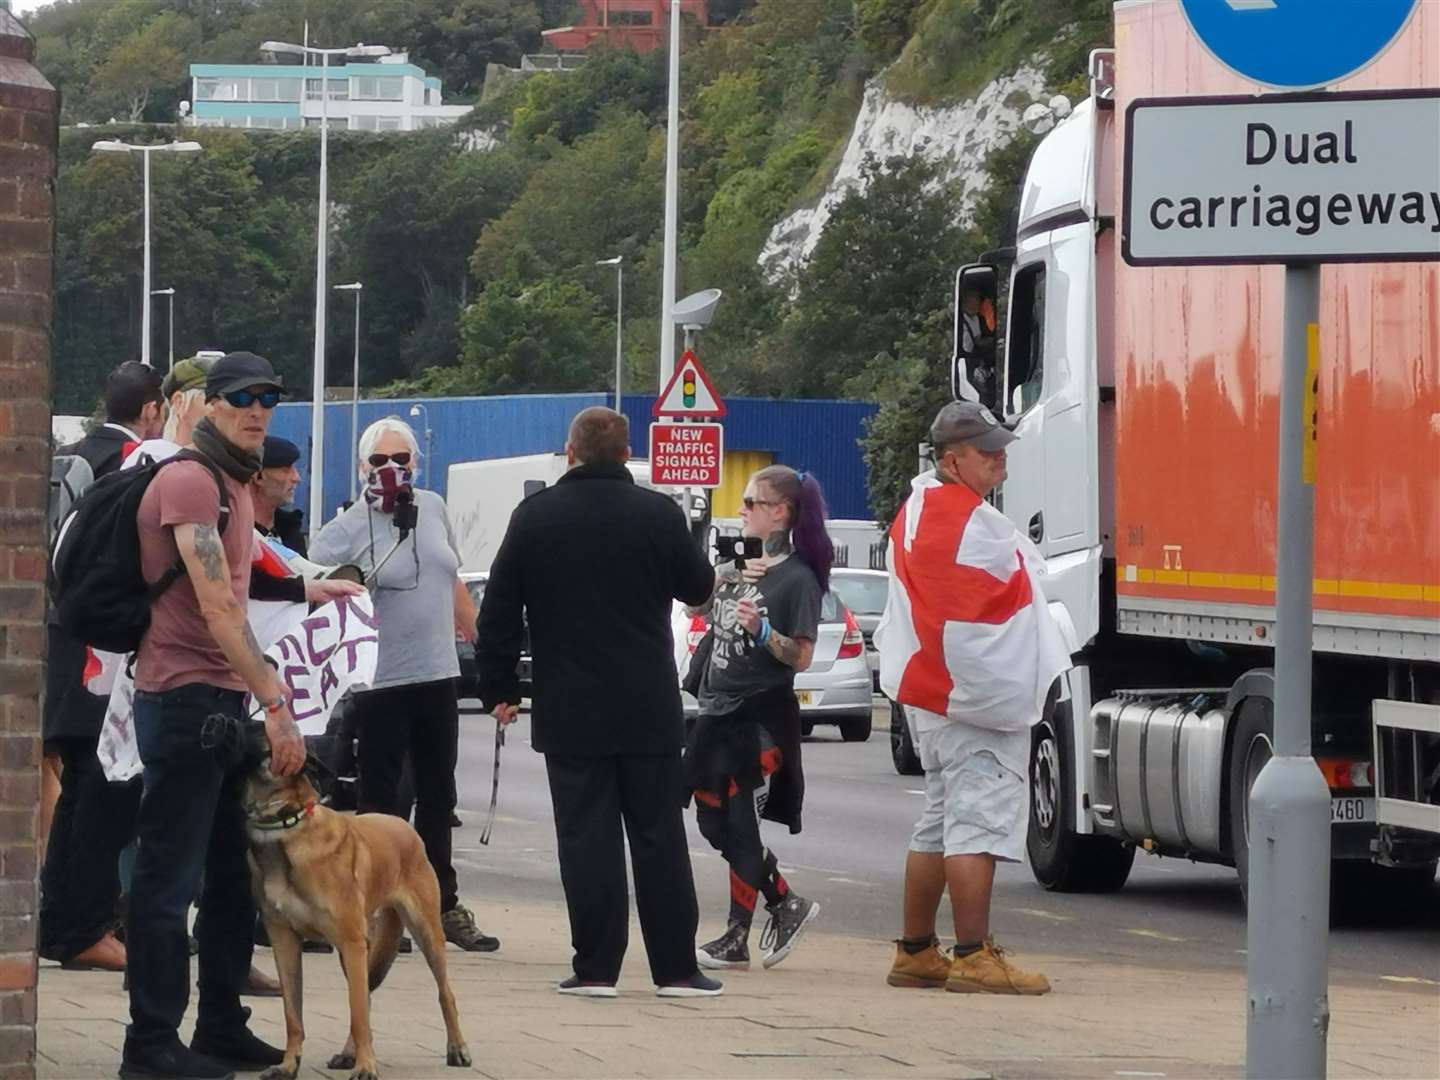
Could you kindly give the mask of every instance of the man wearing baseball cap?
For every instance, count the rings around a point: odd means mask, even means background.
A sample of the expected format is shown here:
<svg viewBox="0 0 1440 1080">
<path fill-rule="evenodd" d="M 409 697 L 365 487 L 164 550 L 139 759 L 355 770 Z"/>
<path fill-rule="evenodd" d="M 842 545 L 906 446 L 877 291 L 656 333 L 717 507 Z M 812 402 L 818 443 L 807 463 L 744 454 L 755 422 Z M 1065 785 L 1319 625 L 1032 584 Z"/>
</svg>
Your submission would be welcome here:
<svg viewBox="0 0 1440 1080">
<path fill-rule="evenodd" d="M 1040 586 L 1044 563 L 1036 548 L 986 498 L 1006 477 L 1006 448 L 1017 437 L 982 404 L 957 400 L 941 409 L 929 431 L 936 467 L 912 481 L 912 493 L 889 532 L 889 600 L 875 639 L 880 654 L 882 690 L 904 707 L 925 771 L 925 804 L 911 839 L 906 865 L 902 936 L 887 980 L 893 987 L 943 987 L 956 993 L 1045 994 L 1051 988 L 1044 976 L 1020 970 L 990 936 L 989 915 L 996 861 L 1019 861 L 1024 853 L 1029 812 L 1027 772 L 1032 726 L 1039 721 L 1058 678 L 1071 663 Z M 941 951 L 936 933 L 936 911 L 948 886 L 957 942 L 949 956 Z"/>
<path fill-rule="evenodd" d="M 263 707 L 273 773 L 290 776 L 302 767 L 306 750 L 289 708 L 286 687 L 263 657 L 247 622 L 255 518 L 250 482 L 259 470 L 265 433 L 283 386 L 266 359 L 241 351 L 217 359 L 205 378 L 206 416 L 195 424 L 190 442 L 204 461 L 178 456 L 155 474 L 141 500 L 136 520 L 142 572 L 148 582 L 159 582 L 179 560 L 185 571 L 158 594 L 134 660 L 136 736 L 145 764 L 129 915 L 130 1022 L 124 1044 L 120 1076 L 218 1078 L 279 1064 L 284 1053 L 253 1035 L 241 999 L 251 967 L 255 908 L 250 889 L 242 778 L 202 732 L 218 713 L 243 721 L 247 689 Z M 178 1030 L 189 1001 L 191 980 L 185 912 L 199 891 L 196 933 L 199 945 L 199 1003 L 191 1046 L 181 1044 Z"/>
</svg>

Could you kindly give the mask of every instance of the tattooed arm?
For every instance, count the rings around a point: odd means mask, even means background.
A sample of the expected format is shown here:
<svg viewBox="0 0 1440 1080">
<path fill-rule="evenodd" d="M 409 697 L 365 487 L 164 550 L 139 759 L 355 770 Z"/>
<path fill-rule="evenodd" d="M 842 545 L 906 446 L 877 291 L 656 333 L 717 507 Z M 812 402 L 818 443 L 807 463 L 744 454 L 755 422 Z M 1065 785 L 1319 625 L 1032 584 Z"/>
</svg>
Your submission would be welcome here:
<svg viewBox="0 0 1440 1080">
<path fill-rule="evenodd" d="M 246 611 L 233 593 L 227 559 L 215 524 L 179 524 L 174 527 L 175 540 L 207 626 L 231 666 L 260 703 L 287 696 L 275 670 L 266 660 L 248 623 Z M 287 707 L 266 715 L 266 727 L 272 750 L 272 773 L 288 775 L 299 770 L 304 761 L 303 740 Z"/>
<path fill-rule="evenodd" d="M 791 638 L 774 629 L 773 625 L 764 646 L 774 658 L 798 672 L 807 670 L 813 660 L 814 642 L 806 638 Z M 755 639 L 760 635 L 763 621 L 759 608 L 753 599 L 746 598 L 739 601 L 736 608 L 736 617 L 741 626 Z"/>
<path fill-rule="evenodd" d="M 798 672 L 806 671 L 813 660 L 814 642 L 806 639 L 793 639 L 772 630 L 764 646 L 774 658 Z"/>
</svg>

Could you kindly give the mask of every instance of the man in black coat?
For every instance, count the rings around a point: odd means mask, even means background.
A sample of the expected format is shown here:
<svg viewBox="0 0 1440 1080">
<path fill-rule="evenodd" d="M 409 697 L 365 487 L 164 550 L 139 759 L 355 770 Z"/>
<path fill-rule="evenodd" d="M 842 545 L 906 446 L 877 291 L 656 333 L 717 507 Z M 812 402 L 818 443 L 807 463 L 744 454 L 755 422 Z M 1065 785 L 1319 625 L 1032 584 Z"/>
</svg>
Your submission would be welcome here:
<svg viewBox="0 0 1440 1080">
<path fill-rule="evenodd" d="M 307 553 L 306 539 L 302 528 L 303 514 L 298 508 L 284 509 L 291 502 L 300 479 L 297 463 L 301 455 L 298 446 L 282 437 L 266 435 L 262 452 L 262 468 L 251 482 L 257 529 L 264 535 L 272 537 L 303 558 Z"/>
<path fill-rule="evenodd" d="M 85 644 L 69 636 L 52 619 L 47 628 L 48 669 L 43 724 L 46 752 L 60 759 L 61 792 L 52 821 L 41 881 L 40 954 L 72 968 L 124 969 L 125 949 L 111 933 L 119 890 L 118 855 L 134 836 L 140 791 L 140 780 L 115 785 L 106 780 L 96 755 L 107 699 L 90 693 L 83 684 L 86 655 Z M 130 360 L 109 373 L 105 391 L 106 423 L 76 444 L 58 453 L 78 455 L 89 463 L 96 479 L 117 471 L 133 446 L 162 433 L 164 413 L 160 374 L 148 366 Z"/>
<path fill-rule="evenodd" d="M 552 487 L 532 495 L 517 507 L 491 570 L 479 618 L 476 650 L 480 697 L 501 723 L 513 721 L 520 698 L 518 674 L 524 615 L 528 614 L 533 666 L 532 745 L 545 755 L 575 956 L 574 975 L 558 985 L 562 993 L 612 998 L 628 938 L 628 897 L 623 838 L 629 837 L 637 906 L 654 982 L 660 996 L 714 996 L 722 986 L 698 971 L 694 946 L 698 912 L 682 814 L 686 793 L 682 776 L 683 714 L 673 653 L 672 602 L 705 603 L 714 591 L 714 571 L 691 537 L 683 514 L 666 495 L 636 486 L 628 469 L 629 425 L 621 413 L 597 407 L 584 410 L 572 421 L 566 451 L 572 469 Z"/>
</svg>

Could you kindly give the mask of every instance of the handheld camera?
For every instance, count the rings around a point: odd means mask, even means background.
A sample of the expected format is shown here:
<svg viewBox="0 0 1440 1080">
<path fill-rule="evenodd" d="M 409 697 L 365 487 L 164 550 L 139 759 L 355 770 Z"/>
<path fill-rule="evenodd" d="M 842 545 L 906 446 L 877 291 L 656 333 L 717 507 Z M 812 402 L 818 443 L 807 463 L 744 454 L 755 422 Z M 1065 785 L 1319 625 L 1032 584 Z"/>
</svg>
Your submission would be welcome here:
<svg viewBox="0 0 1440 1080">
<path fill-rule="evenodd" d="M 716 539 L 717 553 L 722 560 L 732 561 L 737 569 L 742 569 L 746 560 L 757 559 L 763 557 L 763 541 L 757 537 L 721 536 Z"/>
</svg>

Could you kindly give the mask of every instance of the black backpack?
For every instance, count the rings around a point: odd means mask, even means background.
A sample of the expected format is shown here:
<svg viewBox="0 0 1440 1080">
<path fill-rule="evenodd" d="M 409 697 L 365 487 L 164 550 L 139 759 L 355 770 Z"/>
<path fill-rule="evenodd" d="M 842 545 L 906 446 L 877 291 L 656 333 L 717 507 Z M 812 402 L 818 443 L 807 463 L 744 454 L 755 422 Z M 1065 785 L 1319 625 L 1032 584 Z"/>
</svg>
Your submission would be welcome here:
<svg viewBox="0 0 1440 1080">
<path fill-rule="evenodd" d="M 198 461 L 213 474 L 220 495 L 219 531 L 224 532 L 230 512 L 227 490 L 218 467 L 202 454 L 185 449 L 170 458 L 111 473 L 89 485 L 59 527 L 50 557 L 51 594 L 59 624 L 69 635 L 96 648 L 117 653 L 135 652 L 150 624 L 150 605 L 185 572 L 183 561 L 179 560 L 154 583 L 148 583 L 142 575 L 137 516 L 142 498 L 159 470 L 176 461 Z"/>
</svg>

